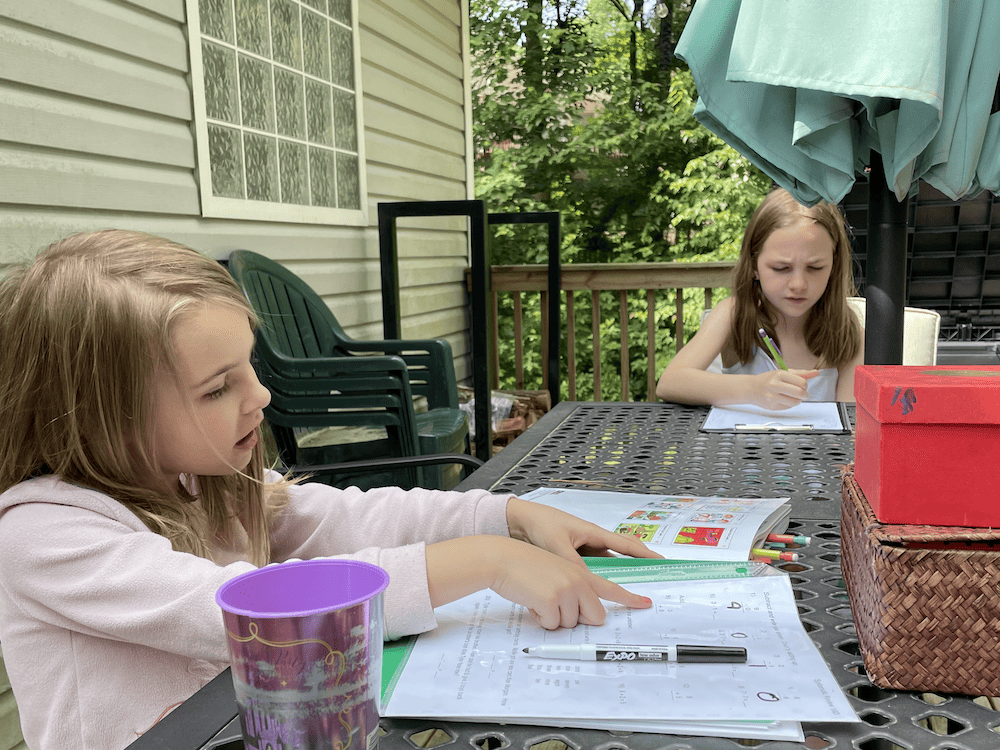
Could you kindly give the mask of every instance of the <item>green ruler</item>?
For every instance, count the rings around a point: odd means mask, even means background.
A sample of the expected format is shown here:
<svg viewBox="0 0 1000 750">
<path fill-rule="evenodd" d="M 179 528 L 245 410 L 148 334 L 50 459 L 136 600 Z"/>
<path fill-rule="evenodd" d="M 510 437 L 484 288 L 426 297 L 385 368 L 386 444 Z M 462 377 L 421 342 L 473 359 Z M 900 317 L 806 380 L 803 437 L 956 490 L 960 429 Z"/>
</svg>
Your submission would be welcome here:
<svg viewBox="0 0 1000 750">
<path fill-rule="evenodd" d="M 777 572 L 765 563 L 746 561 L 735 562 L 644 559 L 605 557 L 590 557 L 584 559 L 592 571 L 616 583 L 662 582 L 730 578 L 744 578 L 765 575 L 773 575 Z"/>
</svg>

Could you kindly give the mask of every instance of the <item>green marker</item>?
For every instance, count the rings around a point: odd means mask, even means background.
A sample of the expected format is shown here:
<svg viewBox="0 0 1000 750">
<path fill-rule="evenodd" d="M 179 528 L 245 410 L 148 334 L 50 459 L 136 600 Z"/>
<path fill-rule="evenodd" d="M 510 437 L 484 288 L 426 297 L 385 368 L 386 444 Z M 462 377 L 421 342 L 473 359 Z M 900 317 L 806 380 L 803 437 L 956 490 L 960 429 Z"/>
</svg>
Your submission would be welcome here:
<svg viewBox="0 0 1000 750">
<path fill-rule="evenodd" d="M 788 369 L 776 345 L 768 335 L 763 328 L 759 328 L 759 334 L 770 352 L 771 355 L 777 365 L 783 370 L 788 370 Z"/>
</svg>

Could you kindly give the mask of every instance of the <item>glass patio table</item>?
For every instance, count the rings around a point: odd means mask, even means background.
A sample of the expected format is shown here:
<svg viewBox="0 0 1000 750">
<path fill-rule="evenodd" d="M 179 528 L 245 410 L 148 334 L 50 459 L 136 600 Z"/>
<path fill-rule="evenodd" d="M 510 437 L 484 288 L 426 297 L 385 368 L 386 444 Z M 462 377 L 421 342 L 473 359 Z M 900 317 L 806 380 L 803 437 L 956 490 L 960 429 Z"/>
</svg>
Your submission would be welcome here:
<svg viewBox="0 0 1000 750">
<path fill-rule="evenodd" d="M 523 493 L 540 486 L 706 496 L 755 497 L 792 497 L 791 529 L 814 538 L 801 561 L 778 564 L 790 577 L 802 622 L 862 721 L 856 724 L 804 723 L 805 742 L 747 740 L 458 722 L 436 719 L 382 719 L 381 750 L 414 750 L 436 728 L 435 740 L 441 747 L 531 750 L 553 750 L 552 739 L 575 750 L 732 750 L 749 745 L 771 750 L 814 748 L 855 748 L 859 750 L 994 750 L 1000 747 L 1000 712 L 985 698 L 899 691 L 874 687 L 866 677 L 840 567 L 840 466 L 854 461 L 854 433 L 703 433 L 699 429 L 709 409 L 660 403 L 563 402 L 460 484 L 459 489 L 486 488 L 496 492 Z M 139 750 L 170 747 L 174 750 L 243 750 L 228 670 L 219 676 L 131 747 Z M 193 736 L 195 723 L 224 728 L 211 741 L 192 744 L 177 733 Z"/>
</svg>

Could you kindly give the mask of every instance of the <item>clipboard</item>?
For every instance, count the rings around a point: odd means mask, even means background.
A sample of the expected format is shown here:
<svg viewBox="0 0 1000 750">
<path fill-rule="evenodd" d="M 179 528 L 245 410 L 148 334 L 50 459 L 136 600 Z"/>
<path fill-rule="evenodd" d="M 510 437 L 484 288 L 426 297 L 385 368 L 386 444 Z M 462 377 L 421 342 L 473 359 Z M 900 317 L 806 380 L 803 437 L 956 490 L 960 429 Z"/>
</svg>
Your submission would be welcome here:
<svg viewBox="0 0 1000 750">
<path fill-rule="evenodd" d="M 787 410 L 768 410 L 752 405 L 713 406 L 700 428 L 703 433 L 746 433 L 751 434 L 768 433 L 845 434 L 853 431 L 845 402 L 803 402 Z"/>
</svg>

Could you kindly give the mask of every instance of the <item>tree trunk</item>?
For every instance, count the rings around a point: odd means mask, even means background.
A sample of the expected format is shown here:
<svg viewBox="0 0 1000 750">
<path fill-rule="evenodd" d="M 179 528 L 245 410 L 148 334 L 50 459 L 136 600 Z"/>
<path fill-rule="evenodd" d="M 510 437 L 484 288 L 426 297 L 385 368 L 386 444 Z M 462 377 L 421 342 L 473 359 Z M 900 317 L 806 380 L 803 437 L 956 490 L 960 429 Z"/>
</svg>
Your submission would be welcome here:
<svg viewBox="0 0 1000 750">
<path fill-rule="evenodd" d="M 666 11 L 666 15 L 660 18 L 659 33 L 657 39 L 657 68 L 662 82 L 669 82 L 669 71 L 674 55 L 675 44 L 672 33 L 672 17 L 673 9 L 669 2 L 662 5 Z"/>
<path fill-rule="evenodd" d="M 525 38 L 525 59 L 523 73 L 523 79 L 526 86 L 536 91 L 541 91 L 544 87 L 543 65 L 544 51 L 542 45 L 542 33 L 543 27 L 542 18 L 543 0 L 529 0 L 525 13 L 523 31 Z"/>
</svg>

